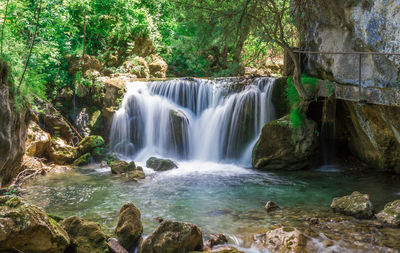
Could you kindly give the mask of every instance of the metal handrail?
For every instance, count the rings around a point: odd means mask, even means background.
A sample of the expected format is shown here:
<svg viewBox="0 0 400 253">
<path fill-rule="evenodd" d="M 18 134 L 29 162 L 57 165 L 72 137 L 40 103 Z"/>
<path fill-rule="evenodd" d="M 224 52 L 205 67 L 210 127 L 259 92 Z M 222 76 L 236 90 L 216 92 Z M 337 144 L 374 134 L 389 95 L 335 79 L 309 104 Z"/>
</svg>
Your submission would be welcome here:
<svg viewBox="0 0 400 253">
<path fill-rule="evenodd" d="M 359 69 L 359 102 L 363 101 L 362 100 L 361 98 L 362 80 L 362 56 L 365 55 L 379 55 L 400 56 L 400 53 L 391 53 L 371 52 L 327 52 L 313 51 L 295 50 L 292 52 L 302 54 L 328 54 L 339 55 L 337 54 L 346 55 L 358 55 L 359 57 L 359 65 L 358 63 Z"/>
</svg>

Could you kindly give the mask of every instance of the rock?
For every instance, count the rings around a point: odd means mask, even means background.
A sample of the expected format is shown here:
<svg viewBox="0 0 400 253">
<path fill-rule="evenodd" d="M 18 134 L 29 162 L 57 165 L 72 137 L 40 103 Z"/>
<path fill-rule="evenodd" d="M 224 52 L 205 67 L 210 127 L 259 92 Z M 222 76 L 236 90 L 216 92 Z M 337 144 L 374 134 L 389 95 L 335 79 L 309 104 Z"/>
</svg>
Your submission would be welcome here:
<svg viewBox="0 0 400 253">
<path fill-rule="evenodd" d="M 83 64 L 81 64 L 82 58 L 74 55 L 68 55 L 67 54 L 66 59 L 68 63 L 68 70 L 70 75 L 73 76 L 79 71 L 82 70 L 83 73 L 85 73 L 89 70 L 100 72 L 101 71 L 103 67 L 103 63 L 94 56 L 91 56 L 86 54 L 84 59 Z"/>
<path fill-rule="evenodd" d="M 95 111 L 91 113 L 90 118 L 88 124 L 90 131 L 90 133 L 95 134 L 101 134 L 103 127 L 103 123 L 102 112 L 99 110 L 95 110 Z"/>
<path fill-rule="evenodd" d="M 107 237 L 101 229 L 100 225 L 94 222 L 90 222 L 76 216 L 72 216 L 63 220 L 61 224 L 64 229 L 68 234 L 70 236 L 71 240 L 76 247 L 77 252 L 82 253 L 107 253 L 108 251 Z"/>
<path fill-rule="evenodd" d="M 98 147 L 96 148 L 92 151 L 92 155 L 93 159 L 97 162 L 99 162 L 104 158 L 106 153 L 106 149 L 103 147 Z"/>
<path fill-rule="evenodd" d="M 157 217 L 153 220 L 159 221 L 157 222 L 162 223 L 164 220 L 165 219 L 161 217 Z"/>
<path fill-rule="evenodd" d="M 88 165 L 90 163 L 91 159 L 92 158 L 90 153 L 87 153 L 83 155 L 82 156 L 75 160 L 73 164 L 76 166 L 81 166 Z"/>
<path fill-rule="evenodd" d="M 136 56 L 133 60 L 125 62 L 124 65 L 124 66 L 127 71 L 128 72 L 137 76 L 137 78 L 142 78 L 149 79 L 150 77 L 150 72 L 148 64 L 146 60 L 142 57 Z"/>
<path fill-rule="evenodd" d="M 172 160 L 166 159 L 162 159 L 154 157 L 150 157 L 146 162 L 146 167 L 154 169 L 156 171 L 164 171 L 173 169 L 178 167 Z"/>
<path fill-rule="evenodd" d="M 170 127 L 169 139 L 170 147 L 169 147 L 174 153 L 178 154 L 182 154 L 183 158 L 187 157 L 188 144 L 189 136 L 189 120 L 185 114 L 181 111 L 171 110 L 169 115 Z"/>
<path fill-rule="evenodd" d="M 0 252 L 16 252 L 16 248 L 20 252 L 33 252 L 54 253 L 63 252 L 70 243 L 70 239 L 67 233 L 58 223 L 37 207 L 24 202 L 23 200 L 17 197 L 7 196 L 2 196 L 0 199 Z"/>
<path fill-rule="evenodd" d="M 382 222 L 390 225 L 399 227 L 400 225 L 400 200 L 396 200 L 394 201 L 389 203 L 385 205 L 384 209 L 376 215 L 377 219 Z"/>
<path fill-rule="evenodd" d="M 125 248 L 120 245 L 117 239 L 113 238 L 109 238 L 107 242 L 108 244 L 109 252 L 112 253 L 128 253 L 128 252 Z"/>
<path fill-rule="evenodd" d="M 307 237 L 300 231 L 298 229 L 289 227 L 282 227 L 266 232 L 265 237 L 264 246 L 268 248 L 271 252 L 280 252 L 295 253 L 306 252 Z"/>
<path fill-rule="evenodd" d="M 145 179 L 145 173 L 144 173 L 142 168 L 141 167 L 137 167 L 135 170 L 129 173 L 128 172 L 128 176 L 129 180 L 136 181 L 140 180 Z"/>
<path fill-rule="evenodd" d="M 369 198 L 369 194 L 362 194 L 356 191 L 351 194 L 351 195 L 338 198 L 334 198 L 331 204 L 331 208 L 336 212 L 343 213 L 343 214 L 353 216 L 357 218 L 364 219 L 370 218 L 373 216 L 374 210 L 373 206 Z"/>
<path fill-rule="evenodd" d="M 216 249 L 214 249 L 210 252 L 213 253 L 244 253 L 244 252 L 237 249 L 231 246 L 226 246 L 228 247 L 220 247 Z"/>
<path fill-rule="evenodd" d="M 311 51 L 340 52 L 384 52 L 391 53 L 398 52 L 400 48 L 400 32 L 398 28 L 400 24 L 400 2 L 396 0 L 380 1 L 353 1 L 318 0 L 309 3 L 306 8 L 312 12 L 312 16 L 316 18 L 314 22 L 304 22 L 304 27 L 307 49 Z M 311 75 L 320 77 L 341 83 L 358 85 L 358 56 L 337 54 L 325 55 L 312 54 L 308 56 L 309 67 L 312 71 Z M 362 85 L 366 87 L 377 86 L 381 88 L 392 87 L 397 87 L 400 75 L 400 58 L 393 56 L 364 56 L 362 60 Z"/>
<path fill-rule="evenodd" d="M 206 240 L 208 237 L 208 239 L 205 244 L 205 247 L 212 249 L 214 246 L 228 243 L 228 241 L 225 235 L 223 234 L 212 234 L 205 236 Z"/>
<path fill-rule="evenodd" d="M 43 155 L 50 144 L 50 140 L 51 138 L 50 134 L 42 130 L 39 125 L 35 122 L 31 121 L 28 127 L 27 134 L 26 145 L 26 149 L 25 153 L 29 156 L 40 157 Z"/>
<path fill-rule="evenodd" d="M 105 145 L 104 139 L 100 136 L 89 136 L 84 138 L 78 143 L 77 148 L 79 154 L 83 154 L 92 152 L 95 148 L 102 147 Z"/>
<path fill-rule="evenodd" d="M 152 55 L 151 58 L 152 58 L 152 62 L 149 64 L 150 76 L 156 78 L 166 78 L 167 68 L 168 70 L 168 65 L 161 57 L 154 55 Z"/>
<path fill-rule="evenodd" d="M 128 163 L 124 161 L 116 160 L 118 161 L 114 161 L 108 162 L 108 164 L 111 168 L 111 172 L 114 174 L 121 174 L 129 172 L 132 172 L 136 170 L 136 166 L 134 162 L 133 161 L 129 163 Z"/>
<path fill-rule="evenodd" d="M 337 136 L 343 136 L 344 142 L 348 145 L 349 149 L 357 158 L 366 163 L 370 167 L 380 171 L 394 172 L 400 174 L 400 116 L 400 108 L 393 106 L 385 106 L 368 104 L 362 105 L 352 102 L 339 102 L 337 110 L 341 112 L 338 116 L 337 122 L 339 131 Z"/>
<path fill-rule="evenodd" d="M 167 220 L 168 221 L 163 221 L 151 235 L 145 239 L 141 245 L 141 253 L 156 253 L 160 252 L 167 253 L 180 252 L 201 251 L 203 246 L 202 233 L 198 227 L 193 224 Z"/>
<path fill-rule="evenodd" d="M 26 129 L 29 121 L 29 113 L 21 107 L 17 112 L 16 107 L 11 95 L 12 86 L 8 81 L 8 77 L 9 69 L 7 64 L 0 60 L 0 136 L 0 184 L 4 186 L 10 183 L 14 177 L 18 174 L 22 158 L 24 154 L 25 148 Z"/>
<path fill-rule="evenodd" d="M 107 78 L 103 83 L 104 89 L 103 104 L 102 113 L 105 119 L 106 123 L 106 129 L 109 129 L 112 123 L 113 116 L 115 111 L 118 110 L 123 99 L 124 95 L 126 91 L 125 81 L 123 79 L 119 78 Z"/>
<path fill-rule="evenodd" d="M 61 165 L 71 163 L 77 158 L 78 154 L 77 150 L 73 147 L 66 144 L 65 141 L 60 138 L 54 138 L 56 139 L 52 139 L 50 144 L 46 151 L 46 153 L 52 161 L 53 161 L 57 164 Z"/>
<path fill-rule="evenodd" d="M 125 249 L 129 250 L 133 249 L 136 245 L 143 232 L 143 228 L 141 220 L 141 216 L 140 212 L 133 203 L 125 203 L 121 208 L 119 213 L 117 226 L 115 230 L 115 234 L 117 235 L 118 239 L 121 244 Z"/>
<path fill-rule="evenodd" d="M 280 208 L 276 203 L 272 201 L 268 201 L 264 207 L 264 209 L 267 213 L 280 209 Z"/>
<path fill-rule="evenodd" d="M 89 113 L 87 108 L 83 108 L 78 114 L 76 117 L 75 122 L 76 127 L 80 134 L 85 137 L 89 136 L 91 133 L 89 126 Z"/>
<path fill-rule="evenodd" d="M 317 125 L 314 121 L 305 119 L 305 125 L 295 128 L 293 128 L 288 116 L 268 123 L 263 127 L 261 135 L 253 150 L 252 159 L 253 168 L 264 170 L 296 170 L 311 166 L 317 154 L 318 142 L 318 136 L 316 135 Z"/>
</svg>

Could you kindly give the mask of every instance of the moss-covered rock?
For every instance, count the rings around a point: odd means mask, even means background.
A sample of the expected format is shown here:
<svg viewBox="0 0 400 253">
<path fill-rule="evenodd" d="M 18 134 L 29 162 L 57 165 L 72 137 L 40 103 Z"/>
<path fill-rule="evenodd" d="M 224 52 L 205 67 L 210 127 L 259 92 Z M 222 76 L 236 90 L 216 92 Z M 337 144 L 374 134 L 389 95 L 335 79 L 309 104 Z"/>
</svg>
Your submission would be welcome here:
<svg viewBox="0 0 400 253">
<path fill-rule="evenodd" d="M 352 195 L 342 197 L 334 198 L 331 204 L 331 208 L 336 212 L 356 217 L 356 218 L 365 219 L 373 217 L 374 210 L 373 206 L 369 198 L 369 194 L 362 194 L 356 191 L 351 194 Z"/>
<path fill-rule="evenodd" d="M 100 136 L 89 136 L 84 138 L 78 143 L 77 148 L 79 154 L 83 154 L 90 153 L 96 148 L 99 147 L 103 147 L 105 143 L 103 138 Z"/>
<path fill-rule="evenodd" d="M 76 216 L 72 216 L 63 220 L 61 224 L 64 229 L 70 237 L 72 242 L 76 247 L 76 251 L 79 253 L 108 253 L 107 237 L 105 233 L 101 229 L 100 225 L 94 222 L 90 222 Z"/>
<path fill-rule="evenodd" d="M 400 225 L 400 200 L 396 200 L 394 201 L 389 203 L 385 205 L 384 209 L 376 215 L 377 219 L 386 224 L 399 227 Z"/>
<path fill-rule="evenodd" d="M 150 157 L 146 162 L 146 167 L 154 169 L 156 171 L 164 171 L 173 169 L 178 167 L 174 161 L 167 159 L 163 159 L 154 157 Z"/>
<path fill-rule="evenodd" d="M 257 169 L 272 170 L 289 170 L 302 169 L 306 167 L 310 167 L 317 155 L 318 141 L 318 137 L 316 133 L 317 129 L 317 124 L 313 121 L 305 119 L 303 126 L 294 128 L 291 123 L 288 116 L 268 123 L 263 127 L 261 135 L 253 150 L 252 159 L 253 167 Z"/>
<path fill-rule="evenodd" d="M 90 153 L 87 153 L 83 155 L 82 156 L 75 160 L 73 164 L 76 166 L 81 166 L 88 165 L 90 162 L 91 161 L 91 157 L 92 157 Z"/>
<path fill-rule="evenodd" d="M 150 75 L 151 77 L 158 78 L 166 78 L 167 71 L 168 67 L 168 64 L 160 57 L 156 55 L 151 55 L 151 61 L 148 66 L 149 67 Z"/>
<path fill-rule="evenodd" d="M 128 250 L 133 249 L 136 245 L 143 232 L 143 228 L 141 220 L 141 216 L 140 212 L 132 202 L 123 205 L 120 210 L 117 226 L 115 230 L 115 234 L 117 235 L 118 239 L 122 246 Z"/>
<path fill-rule="evenodd" d="M 175 221 L 167 220 L 168 221 L 163 221 L 151 235 L 145 239 L 141 245 L 140 250 L 141 253 L 155 253 L 159 252 L 168 253 L 180 252 L 201 251 L 203 247 L 203 243 L 202 234 L 201 230 L 195 225 L 188 223 L 184 223 Z"/>
<path fill-rule="evenodd" d="M 98 147 L 96 148 L 92 151 L 92 155 L 93 159 L 97 162 L 100 162 L 105 156 L 106 152 L 106 148 L 102 147 Z"/>
<path fill-rule="evenodd" d="M 55 220 L 51 218 L 44 212 L 37 207 L 24 202 L 23 200 L 17 197 L 7 196 L 2 196 L 0 199 L 0 252 L 15 252 L 16 248 L 20 252 L 29 252 L 36 253 L 40 252 L 53 253 L 63 252 L 70 243 L 70 239 L 67 233 Z"/>
<path fill-rule="evenodd" d="M 78 152 L 77 152 L 76 148 L 66 144 L 64 140 L 60 138 L 55 138 L 53 139 L 52 139 L 50 144 L 46 151 L 46 153 L 51 160 L 60 165 L 72 163 L 78 156 Z"/>
<path fill-rule="evenodd" d="M 134 181 L 138 181 L 144 179 L 145 179 L 145 174 L 142 168 L 143 167 L 137 167 L 135 170 L 129 173 L 128 172 L 128 176 L 129 180 Z"/>
<path fill-rule="evenodd" d="M 118 160 L 114 160 L 109 162 L 108 163 L 108 164 L 111 168 L 111 172 L 114 174 L 121 174 L 131 172 L 135 170 L 136 168 L 136 166 L 134 162 L 126 163 L 128 162 Z"/>
</svg>

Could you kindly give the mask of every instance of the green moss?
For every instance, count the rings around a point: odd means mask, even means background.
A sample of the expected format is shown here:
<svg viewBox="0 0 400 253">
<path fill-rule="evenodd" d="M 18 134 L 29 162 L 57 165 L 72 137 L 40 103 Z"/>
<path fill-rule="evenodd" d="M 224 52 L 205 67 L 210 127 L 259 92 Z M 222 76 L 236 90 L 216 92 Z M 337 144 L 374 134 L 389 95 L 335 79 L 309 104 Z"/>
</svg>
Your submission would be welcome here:
<svg viewBox="0 0 400 253">
<path fill-rule="evenodd" d="M 86 153 L 86 154 L 82 156 L 75 160 L 73 164 L 76 166 L 83 166 L 89 164 L 91 159 L 91 155 L 90 153 Z"/>
<path fill-rule="evenodd" d="M 106 149 L 103 147 L 99 147 L 95 148 L 92 152 L 92 157 L 93 157 L 95 161 L 99 161 L 104 157 L 106 153 Z"/>
<path fill-rule="evenodd" d="M 82 154 L 89 153 L 93 150 L 98 147 L 103 147 L 105 143 L 103 138 L 100 136 L 98 136 L 94 135 L 96 136 L 91 136 L 85 137 L 82 141 L 78 143 L 78 148 L 79 154 Z"/>
</svg>

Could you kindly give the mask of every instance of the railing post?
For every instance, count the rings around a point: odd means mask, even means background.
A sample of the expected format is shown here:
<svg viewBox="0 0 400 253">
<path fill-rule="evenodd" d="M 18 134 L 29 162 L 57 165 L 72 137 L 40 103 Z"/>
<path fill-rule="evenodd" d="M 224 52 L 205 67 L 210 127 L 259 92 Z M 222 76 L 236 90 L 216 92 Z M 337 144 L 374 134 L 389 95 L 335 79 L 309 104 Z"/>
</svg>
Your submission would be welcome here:
<svg viewBox="0 0 400 253">
<path fill-rule="evenodd" d="M 359 53 L 359 102 L 363 101 L 362 100 L 361 87 L 362 89 L 361 85 L 362 87 L 362 55 L 363 54 Z"/>
</svg>

